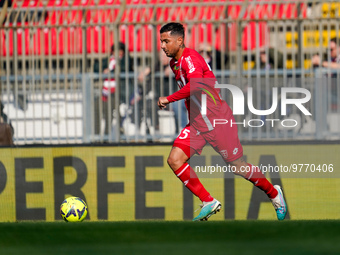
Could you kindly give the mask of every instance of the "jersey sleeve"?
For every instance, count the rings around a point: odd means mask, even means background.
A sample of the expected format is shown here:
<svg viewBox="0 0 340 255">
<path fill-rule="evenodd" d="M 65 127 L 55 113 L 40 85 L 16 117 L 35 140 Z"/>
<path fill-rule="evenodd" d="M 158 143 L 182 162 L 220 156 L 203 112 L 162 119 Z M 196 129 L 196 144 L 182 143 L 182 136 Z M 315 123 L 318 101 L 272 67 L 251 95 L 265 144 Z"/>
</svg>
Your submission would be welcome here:
<svg viewBox="0 0 340 255">
<path fill-rule="evenodd" d="M 167 99 L 169 102 L 173 102 L 190 97 L 190 82 L 182 88 L 171 95 L 167 97 Z"/>
<path fill-rule="evenodd" d="M 188 82 L 192 78 L 203 78 L 204 76 L 204 71 L 203 69 L 206 64 L 206 63 L 203 59 L 204 63 L 198 56 L 195 56 L 194 54 L 184 58 L 184 60 L 183 69 L 185 70 Z"/>
</svg>

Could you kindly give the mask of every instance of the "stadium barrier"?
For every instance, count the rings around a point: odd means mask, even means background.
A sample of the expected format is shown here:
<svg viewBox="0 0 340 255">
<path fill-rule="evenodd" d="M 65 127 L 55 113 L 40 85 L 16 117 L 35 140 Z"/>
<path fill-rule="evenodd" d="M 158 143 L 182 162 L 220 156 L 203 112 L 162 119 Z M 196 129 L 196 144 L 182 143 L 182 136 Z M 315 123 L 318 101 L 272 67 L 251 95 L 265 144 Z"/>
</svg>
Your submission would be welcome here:
<svg viewBox="0 0 340 255">
<path fill-rule="evenodd" d="M 272 87 L 299 87 L 308 89 L 314 95 L 307 107 L 312 113 L 312 117 L 301 116 L 299 109 L 293 108 L 286 117 L 294 120 L 300 124 L 292 128 L 276 127 L 272 129 L 239 126 L 241 139 L 250 141 L 267 139 L 290 140 L 316 139 L 320 140 L 339 139 L 340 110 L 339 105 L 340 92 L 337 88 L 340 83 L 338 70 L 316 70 L 311 63 L 312 55 L 318 54 L 331 62 L 328 46 L 330 38 L 339 36 L 337 1 L 322 3 L 318 1 L 254 1 L 250 4 L 246 1 L 160 1 L 71 1 L 13 1 L 11 6 L 0 10 L 0 80 L 1 84 L 0 99 L 4 106 L 4 111 L 14 126 L 14 141 L 16 145 L 41 143 L 46 144 L 96 143 L 111 142 L 158 142 L 173 139 L 181 128 L 186 113 L 181 104 L 169 106 L 174 113 L 176 131 L 166 132 L 160 126 L 156 103 L 159 96 L 169 95 L 177 89 L 173 76 L 167 77 L 163 68 L 159 40 L 159 30 L 162 24 L 172 21 L 182 22 L 186 29 L 186 45 L 199 51 L 206 57 L 212 57 L 211 67 L 222 84 L 227 83 L 234 84 L 245 90 L 249 87 L 255 88 L 254 101 L 258 109 L 270 108 Z M 114 72 L 107 75 L 102 72 L 110 58 L 110 49 L 112 44 L 118 45 L 121 40 L 126 46 L 125 58 L 131 57 L 132 72 L 122 72 L 123 67 L 118 65 Z M 102 88 L 105 81 L 116 78 L 116 93 L 105 102 L 102 99 Z M 270 117 L 282 121 L 286 118 L 277 112 Z M 227 92 L 222 95 L 231 106 L 233 100 Z M 262 118 L 258 116 L 247 115 L 244 120 Z M 264 53 L 267 57 L 267 64 L 260 62 Z M 112 54 L 118 59 L 118 49 Z M 126 62 L 125 69 L 129 69 Z"/>
<path fill-rule="evenodd" d="M 167 165 L 167 158 L 171 145 L 157 145 L 151 146 L 139 145 L 138 146 L 40 147 L 1 149 L 0 166 L 0 222 L 10 222 L 28 220 L 54 221 L 61 220 L 59 209 L 61 202 L 68 196 L 78 196 L 86 200 L 89 209 L 88 220 L 124 221 L 154 219 L 163 220 L 190 220 L 194 217 L 195 209 L 199 207 L 199 200 L 192 195 L 175 176 Z M 335 143 L 319 143 L 284 144 L 276 143 L 243 146 L 247 161 L 259 166 L 270 165 L 282 170 L 264 172 L 273 183 L 282 185 L 288 206 L 287 219 L 339 219 L 339 197 L 335 189 L 340 183 L 339 160 L 336 156 L 340 151 L 340 145 Z M 211 218 L 211 220 L 237 219 L 241 220 L 250 219 L 275 220 L 276 216 L 273 207 L 267 197 L 250 183 L 238 177 L 234 177 L 231 172 L 225 172 L 220 175 L 206 174 L 200 177 L 202 182 L 213 196 L 222 202 L 222 212 Z M 221 158 L 207 146 L 201 155 L 194 158 L 196 166 L 191 162 L 195 169 L 199 166 L 214 166 L 219 163 L 222 167 Z M 300 164 L 296 171 L 289 172 L 284 169 L 295 164 Z"/>
<path fill-rule="evenodd" d="M 15 141 L 16 145 L 37 143 L 50 144 L 74 143 L 125 142 L 130 143 L 151 141 L 155 142 L 170 141 L 174 139 L 184 122 L 180 123 L 182 114 L 187 122 L 186 111 L 181 106 L 176 109 L 174 105 L 170 105 L 170 113 L 161 115 L 157 110 L 157 97 L 147 95 L 137 104 L 129 105 L 128 91 L 139 90 L 134 81 L 136 73 L 121 73 L 121 77 L 128 85 L 122 88 L 120 95 L 120 104 L 111 116 L 105 116 L 103 108 L 111 109 L 114 103 L 113 98 L 105 105 L 101 99 L 101 89 L 94 85 L 99 81 L 110 77 L 109 75 L 87 74 L 82 74 L 51 76 L 9 76 L 9 82 L 28 83 L 37 80 L 56 83 L 56 87 L 41 91 L 32 89 L 28 95 L 20 94 L 14 95 L 7 88 L 2 95 L 2 101 L 5 107 L 4 111 L 10 118 L 15 131 Z M 336 86 L 339 82 L 337 70 L 319 69 L 314 71 L 314 77 L 302 77 L 313 73 L 299 69 L 282 71 L 242 71 L 243 92 L 247 90 L 248 84 L 253 84 L 253 104 L 256 109 L 263 110 L 272 108 L 273 89 L 277 88 L 279 93 L 276 111 L 268 116 L 258 116 L 249 110 L 249 102 L 245 109 L 245 114 L 241 116 L 235 116 L 241 140 L 246 141 L 278 139 L 302 140 L 306 139 L 327 140 L 339 139 L 340 135 L 339 92 Z M 282 116 L 281 91 L 282 87 L 289 88 L 303 88 L 310 92 L 312 98 L 303 106 L 313 115 L 307 116 L 297 107 L 293 105 L 288 105 L 287 114 Z M 235 72 L 229 71 L 215 71 L 216 76 L 221 84 L 237 84 L 238 78 L 234 76 Z M 233 108 L 233 95 L 226 89 L 221 89 L 222 96 Z M 164 77 L 160 71 L 153 75 L 156 83 L 162 83 Z M 112 122 L 112 127 L 104 134 L 105 121 Z M 64 88 L 67 83 L 72 84 L 72 89 Z M 118 129 L 117 116 L 120 117 L 121 125 Z M 249 94 L 244 93 L 245 103 Z M 174 80 L 170 78 L 170 83 L 175 84 Z M 168 87 L 169 94 L 174 90 Z M 171 126 L 164 127 L 165 122 Z"/>
</svg>

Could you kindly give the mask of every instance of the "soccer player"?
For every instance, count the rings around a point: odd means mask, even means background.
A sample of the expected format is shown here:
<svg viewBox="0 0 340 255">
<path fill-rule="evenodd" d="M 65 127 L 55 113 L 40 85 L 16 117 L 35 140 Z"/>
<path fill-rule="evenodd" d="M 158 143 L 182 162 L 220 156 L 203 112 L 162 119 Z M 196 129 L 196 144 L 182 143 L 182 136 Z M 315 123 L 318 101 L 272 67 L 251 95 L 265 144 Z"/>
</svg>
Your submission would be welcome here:
<svg viewBox="0 0 340 255">
<path fill-rule="evenodd" d="M 179 87 L 178 91 L 166 97 L 159 97 L 158 104 L 160 109 L 166 108 L 169 103 L 184 99 L 190 118 L 190 122 L 181 132 L 175 140 L 167 162 L 176 175 L 192 193 L 196 196 L 203 202 L 201 210 L 198 216 L 193 219 L 195 221 L 202 220 L 206 220 L 221 209 L 221 203 L 216 199 L 212 197 L 202 184 L 194 171 L 187 162 L 195 153 L 200 154 L 206 143 L 210 143 L 213 148 L 220 154 L 226 163 L 230 164 L 235 171 L 234 173 L 243 177 L 265 192 L 271 200 L 277 214 L 278 220 L 284 220 L 287 210 L 287 208 L 281 188 L 277 185 L 273 186 L 256 166 L 246 163 L 243 157 L 243 150 L 238 137 L 237 125 L 217 125 L 213 127 L 213 119 L 227 119 L 235 122 L 232 112 L 227 103 L 219 98 L 215 101 L 209 96 L 206 97 L 207 112 L 203 114 L 201 112 L 201 95 L 203 90 L 214 93 L 214 95 L 218 95 L 219 91 L 211 80 L 216 80 L 215 76 L 201 55 L 193 49 L 186 48 L 184 44 L 185 33 L 183 25 L 179 23 L 169 23 L 160 28 L 160 35 L 161 47 L 167 56 L 171 58 L 170 66 L 175 75 L 176 81 Z M 193 84 L 193 80 L 197 80 L 197 77 L 201 79 L 200 85 L 206 88 L 199 88 Z"/>
</svg>

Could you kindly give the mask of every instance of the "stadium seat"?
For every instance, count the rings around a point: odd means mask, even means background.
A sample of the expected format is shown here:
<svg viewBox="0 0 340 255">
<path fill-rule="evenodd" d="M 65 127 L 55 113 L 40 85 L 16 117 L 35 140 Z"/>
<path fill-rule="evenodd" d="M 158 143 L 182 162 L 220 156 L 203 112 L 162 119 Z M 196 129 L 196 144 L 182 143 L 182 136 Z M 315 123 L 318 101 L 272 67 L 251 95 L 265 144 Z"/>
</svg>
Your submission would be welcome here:
<svg viewBox="0 0 340 255">
<path fill-rule="evenodd" d="M 75 10 L 54 10 L 49 12 L 45 20 L 46 28 L 38 28 L 29 34 L 27 29 L 17 29 L 18 54 L 66 54 L 79 54 L 83 52 L 82 45 L 83 40 L 86 40 L 86 52 L 91 53 L 108 53 L 114 41 L 113 32 L 109 27 L 101 25 L 102 22 L 114 22 L 119 12 L 120 0 L 51 0 L 47 2 L 47 6 L 52 7 L 62 6 L 67 7 L 72 3 L 74 7 L 80 6 Z M 176 7 L 173 11 L 173 6 L 157 9 L 156 20 L 162 18 L 163 22 L 174 21 L 183 22 L 196 19 L 205 21 L 201 24 L 196 24 L 192 27 L 191 36 L 194 40 L 190 40 L 188 46 L 195 48 L 201 43 L 206 42 L 221 50 L 225 43 L 221 40 L 222 32 L 220 28 L 213 32 L 214 26 L 208 21 L 218 19 L 224 9 L 217 6 L 204 6 L 200 8 L 196 6 Z M 152 18 L 153 7 L 133 8 L 137 4 L 150 4 L 174 3 L 174 0 L 128 0 L 126 4 L 130 7 L 122 16 L 123 21 L 130 24 L 120 26 L 119 33 L 122 41 L 128 44 L 128 51 L 139 51 L 152 51 L 152 28 L 147 25 L 129 25 L 133 23 L 148 23 Z M 242 18 L 247 19 L 273 19 L 278 11 L 279 18 L 288 18 L 297 17 L 297 4 L 290 2 L 284 5 L 274 1 L 263 4 L 248 5 L 247 9 Z M 250 22 L 244 29 L 242 33 L 242 50 L 252 50 L 258 47 L 265 46 L 269 31 L 265 22 Z M 36 6 L 42 7 L 46 2 L 35 0 L 14 1 L 13 8 L 30 9 L 34 10 Z M 228 25 L 229 50 L 236 50 L 237 26 L 234 22 Z M 228 6 L 228 18 L 237 19 L 240 13 L 242 0 L 229 0 L 238 4 Z M 84 16 L 82 6 L 98 6 L 111 4 L 117 7 L 110 9 L 88 10 Z M 9 50 L 2 46 L 1 54 L 8 54 L 13 55 L 13 36 L 12 31 L 6 39 L 10 44 Z M 86 28 L 86 38 L 83 38 L 81 25 L 83 18 L 95 25 Z M 179 0 L 175 3 L 188 3 L 201 2 L 200 0 Z M 210 3 L 215 2 L 225 2 L 222 0 L 202 0 Z M 258 28 L 259 34 L 259 41 L 257 46 L 256 32 Z M 302 8 L 302 16 L 306 17 L 306 8 Z M 159 50 L 159 35 L 157 35 L 157 47 Z M 2 30 L 1 41 L 5 38 Z M 57 26 L 67 24 L 67 28 Z M 157 31 L 161 26 L 157 25 Z M 50 24 L 55 27 L 49 28 Z"/>
<path fill-rule="evenodd" d="M 4 30 L 0 30 L 0 45 L 2 46 L 0 51 L 0 55 L 2 56 L 6 56 L 7 49 L 6 48 L 5 39 L 5 35 Z"/>
</svg>

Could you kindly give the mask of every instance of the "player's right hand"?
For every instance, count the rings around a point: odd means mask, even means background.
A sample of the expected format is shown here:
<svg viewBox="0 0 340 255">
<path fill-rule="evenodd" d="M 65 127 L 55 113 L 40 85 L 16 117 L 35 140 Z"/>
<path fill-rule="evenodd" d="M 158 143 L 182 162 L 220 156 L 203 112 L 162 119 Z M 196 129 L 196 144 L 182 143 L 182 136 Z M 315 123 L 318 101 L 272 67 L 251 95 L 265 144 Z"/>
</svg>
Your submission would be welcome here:
<svg viewBox="0 0 340 255">
<path fill-rule="evenodd" d="M 167 97 L 159 97 L 158 104 L 159 108 L 162 109 L 166 108 L 166 105 L 169 104 L 169 100 L 168 102 Z"/>
</svg>

